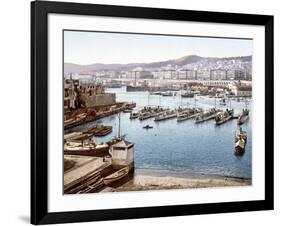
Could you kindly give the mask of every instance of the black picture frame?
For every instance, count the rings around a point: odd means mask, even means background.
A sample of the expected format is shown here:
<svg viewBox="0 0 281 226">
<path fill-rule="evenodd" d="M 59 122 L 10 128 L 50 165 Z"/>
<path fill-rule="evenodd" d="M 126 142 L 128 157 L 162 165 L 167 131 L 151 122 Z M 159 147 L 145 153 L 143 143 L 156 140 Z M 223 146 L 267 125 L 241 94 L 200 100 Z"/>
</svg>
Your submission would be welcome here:
<svg viewBox="0 0 281 226">
<path fill-rule="evenodd" d="M 36 1 L 31 3 L 31 224 L 44 224 L 78 222 L 107 220 L 141 218 L 174 216 L 200 214 L 207 214 L 233 212 L 265 210 L 272 210 L 274 207 L 274 184 L 273 147 L 274 103 L 273 58 L 273 16 L 215 12 L 182 10 L 149 8 L 106 5 L 53 2 Z M 47 171 L 48 143 L 48 60 L 47 52 L 48 47 L 47 43 L 48 35 L 47 31 L 48 25 L 48 13 L 80 15 L 110 16 L 128 18 L 143 18 L 169 20 L 206 22 L 232 24 L 263 25 L 265 29 L 265 148 L 265 200 L 235 202 L 213 203 L 151 207 L 116 209 L 64 212 L 48 212 L 48 173 Z"/>
</svg>

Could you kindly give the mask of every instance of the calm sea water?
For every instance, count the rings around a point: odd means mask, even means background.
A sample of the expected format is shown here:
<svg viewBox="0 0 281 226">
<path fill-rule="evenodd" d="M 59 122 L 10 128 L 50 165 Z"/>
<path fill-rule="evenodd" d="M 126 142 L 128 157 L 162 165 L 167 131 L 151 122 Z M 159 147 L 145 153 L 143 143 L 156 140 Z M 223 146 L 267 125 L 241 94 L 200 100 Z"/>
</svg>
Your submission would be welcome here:
<svg viewBox="0 0 281 226">
<path fill-rule="evenodd" d="M 234 134 L 237 128 L 237 122 L 235 119 L 217 127 L 212 120 L 199 124 L 195 124 L 193 119 L 177 123 L 176 118 L 164 121 L 154 122 L 153 118 L 142 121 L 135 119 L 130 121 L 128 113 L 121 113 L 121 133 L 126 135 L 126 139 L 135 144 L 135 166 L 137 172 L 161 171 L 171 175 L 188 176 L 206 175 L 225 176 L 248 178 L 252 178 L 252 167 L 251 163 L 252 155 L 252 141 L 251 118 L 251 111 L 250 114 L 250 119 L 241 127 L 248 132 L 248 139 L 244 155 L 240 157 L 234 156 Z M 133 101 L 137 103 L 137 109 L 146 105 L 163 106 L 173 108 L 180 106 L 194 107 L 195 103 L 194 98 L 181 98 L 180 95 L 169 97 L 150 95 L 146 92 L 126 92 L 125 87 L 118 89 L 108 89 L 107 92 L 116 93 L 117 101 Z M 95 124 L 113 125 L 113 132 L 105 137 L 99 138 L 93 138 L 98 142 L 105 142 L 117 135 L 118 127 L 118 116 L 115 115 L 71 129 L 70 131 L 77 131 Z M 215 99 L 206 97 L 197 97 L 196 106 L 206 109 L 214 107 L 215 103 Z M 231 107 L 235 109 L 235 114 L 240 113 L 245 106 L 244 102 L 231 101 Z M 152 125 L 154 129 L 142 129 L 147 124 Z M 224 109 L 229 106 L 220 106 L 217 99 L 217 108 Z M 251 102 L 248 107 L 251 109 Z"/>
</svg>

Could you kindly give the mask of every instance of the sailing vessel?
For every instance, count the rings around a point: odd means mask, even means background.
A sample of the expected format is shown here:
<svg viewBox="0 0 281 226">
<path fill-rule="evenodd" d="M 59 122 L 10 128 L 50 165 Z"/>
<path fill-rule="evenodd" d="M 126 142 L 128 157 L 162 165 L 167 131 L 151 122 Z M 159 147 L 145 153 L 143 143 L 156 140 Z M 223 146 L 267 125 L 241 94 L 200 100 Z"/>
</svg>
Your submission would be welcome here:
<svg viewBox="0 0 281 226">
<path fill-rule="evenodd" d="M 69 119 L 65 120 L 64 121 L 64 128 L 67 129 L 77 125 L 81 124 L 81 123 L 85 118 L 86 120 L 87 114 L 88 113 L 83 113 L 79 114 Z"/>
<path fill-rule="evenodd" d="M 177 115 L 176 111 L 173 110 L 169 111 L 170 110 L 166 111 L 157 115 L 154 119 L 154 121 L 160 121 L 168 119 L 175 118 Z"/>
<path fill-rule="evenodd" d="M 182 92 L 181 97 L 186 98 L 190 98 L 194 97 L 194 93 L 190 91 L 187 91 L 183 93 Z"/>
<path fill-rule="evenodd" d="M 244 124 L 249 118 L 249 110 L 247 109 L 243 109 L 241 115 L 239 115 L 238 119 L 237 124 L 240 125 Z"/>
<path fill-rule="evenodd" d="M 131 112 L 130 115 L 130 119 L 135 119 L 139 117 L 139 113 L 137 112 Z"/>
<path fill-rule="evenodd" d="M 215 121 L 216 125 L 220 125 L 228 121 L 233 118 L 234 112 L 234 111 L 235 110 L 231 109 L 232 110 L 226 109 L 226 111 L 218 113 L 215 118 Z"/>
<path fill-rule="evenodd" d="M 151 118 L 155 116 L 156 115 L 152 112 L 148 111 L 146 112 L 141 112 L 139 115 L 139 120 L 143 120 Z"/>
<path fill-rule="evenodd" d="M 107 144 L 97 144 L 93 142 L 89 142 L 73 141 L 67 141 L 64 145 L 64 154 L 71 155 L 98 156 L 103 156 L 108 155 L 109 145 Z"/>
<path fill-rule="evenodd" d="M 236 131 L 235 138 L 235 153 L 239 155 L 239 154 L 243 154 L 244 153 L 247 140 L 247 135 L 246 131 L 243 131 L 241 127 Z"/>
<path fill-rule="evenodd" d="M 194 108 L 187 110 L 179 113 L 179 111 L 177 114 L 177 122 L 179 122 L 187 120 L 195 117 L 200 115 L 200 110 L 195 108 Z"/>
<path fill-rule="evenodd" d="M 128 109 L 124 109 L 123 112 L 126 113 L 130 113 L 134 110 L 133 109 L 127 108 Z"/>
<path fill-rule="evenodd" d="M 214 108 L 213 108 L 208 111 L 200 113 L 199 115 L 195 117 L 195 123 L 199 123 L 210 120 L 211 119 L 215 118 L 216 115 L 218 111 Z"/>
<path fill-rule="evenodd" d="M 241 127 L 236 131 L 235 136 L 235 142 L 237 142 L 238 141 L 241 136 L 243 140 L 244 139 L 247 143 L 247 135 L 246 131 L 243 131 Z"/>
</svg>

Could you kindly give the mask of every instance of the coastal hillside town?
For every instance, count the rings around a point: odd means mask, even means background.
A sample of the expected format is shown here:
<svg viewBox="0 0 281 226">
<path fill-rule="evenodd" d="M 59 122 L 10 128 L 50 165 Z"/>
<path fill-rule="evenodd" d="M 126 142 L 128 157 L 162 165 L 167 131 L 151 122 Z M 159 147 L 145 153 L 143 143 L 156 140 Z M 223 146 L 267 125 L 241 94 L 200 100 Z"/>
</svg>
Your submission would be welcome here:
<svg viewBox="0 0 281 226">
<path fill-rule="evenodd" d="M 78 65 L 65 63 L 65 77 L 73 73 L 77 76 L 80 75 L 86 79 L 90 79 L 94 76 L 96 78 L 100 78 L 131 79 L 136 77 L 138 79 L 173 79 L 206 80 L 251 80 L 252 72 L 252 56 L 221 58 L 207 58 L 191 55 L 192 56 L 187 56 L 177 59 L 160 62 L 146 63 L 122 64 L 102 64 L 82 65 Z"/>
</svg>

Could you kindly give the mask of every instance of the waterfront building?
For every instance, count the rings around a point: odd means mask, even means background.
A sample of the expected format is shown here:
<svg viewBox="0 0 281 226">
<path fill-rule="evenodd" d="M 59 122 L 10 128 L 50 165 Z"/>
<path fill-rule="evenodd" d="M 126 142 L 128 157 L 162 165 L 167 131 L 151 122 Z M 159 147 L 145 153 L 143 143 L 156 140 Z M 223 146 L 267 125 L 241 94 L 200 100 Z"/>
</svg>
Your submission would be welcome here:
<svg viewBox="0 0 281 226">
<path fill-rule="evenodd" d="M 114 144 L 110 147 L 110 151 L 109 151 L 112 157 L 112 165 L 114 169 L 120 169 L 126 166 L 130 166 L 131 169 L 135 168 L 134 167 L 134 144 L 125 140 L 121 140 L 121 141 L 115 144 Z"/>
<path fill-rule="evenodd" d="M 84 107 L 89 107 L 89 108 L 93 107 L 104 106 L 112 105 L 116 103 L 116 95 L 113 93 L 105 93 L 104 88 L 101 84 L 87 83 L 89 84 L 83 83 L 83 84 L 78 80 L 74 80 L 71 78 L 69 79 L 65 79 L 64 82 L 64 109 L 76 109 Z"/>
<path fill-rule="evenodd" d="M 73 109 L 77 108 L 78 90 L 78 86 L 79 88 L 80 84 L 79 80 L 70 78 L 71 79 L 65 79 L 64 82 L 64 109 Z"/>
</svg>

